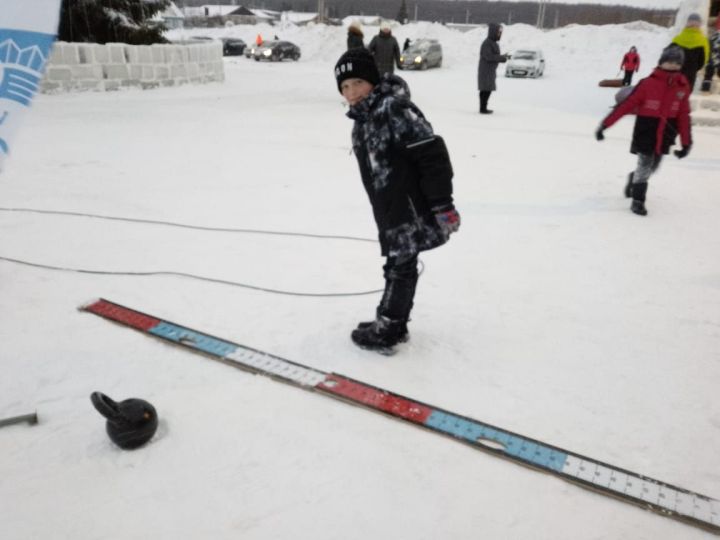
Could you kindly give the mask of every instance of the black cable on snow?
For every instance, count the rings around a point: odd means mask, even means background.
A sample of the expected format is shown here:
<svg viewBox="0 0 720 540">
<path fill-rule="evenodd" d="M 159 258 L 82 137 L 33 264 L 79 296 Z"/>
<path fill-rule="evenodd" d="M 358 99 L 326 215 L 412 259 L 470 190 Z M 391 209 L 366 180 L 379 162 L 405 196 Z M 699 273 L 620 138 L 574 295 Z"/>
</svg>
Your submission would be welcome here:
<svg viewBox="0 0 720 540">
<path fill-rule="evenodd" d="M 381 293 L 383 289 L 356 292 L 336 293 L 308 293 L 267 288 L 239 282 L 174 271 L 108 271 L 63 267 L 33 262 L 7 257 L 0 255 L 0 260 L 17 264 L 48 270 L 100 275 L 133 276 L 139 277 L 156 276 L 171 276 L 189 278 L 214 283 L 238 287 L 275 294 L 305 297 L 337 297 L 360 296 Z M 22 208 L 6 208 L 0 207 L 0 211 L 34 213 L 54 215 L 63 215 L 130 222 L 143 224 L 158 225 L 209 231 L 274 235 L 316 238 L 321 239 L 336 239 L 377 243 L 377 240 L 358 237 L 287 232 L 250 229 L 217 228 L 154 220 L 99 215 L 86 213 Z M 424 264 L 420 261 L 420 275 L 424 269 Z"/>
<path fill-rule="evenodd" d="M 189 278 L 208 282 L 221 284 L 250 289 L 263 292 L 284 295 L 308 297 L 340 297 L 368 295 L 383 292 L 383 289 L 356 292 L 338 293 L 307 293 L 292 291 L 287 291 L 263 287 L 227 280 L 174 271 L 112 271 L 94 270 L 56 266 L 16 259 L 0 255 L 0 260 L 22 265 L 49 270 L 81 273 L 85 274 L 104 275 L 127 276 L 143 277 L 148 276 L 173 276 Z"/>
<path fill-rule="evenodd" d="M 304 237 L 322 239 L 333 239 L 357 241 L 377 243 L 377 239 L 350 236 L 336 235 L 325 235 L 309 233 L 298 233 L 294 232 L 231 228 L 201 226 L 167 221 L 102 215 L 86 213 L 66 211 L 47 210 L 24 208 L 10 208 L 0 207 L 0 211 L 6 212 L 31 213 L 54 215 L 61 215 L 118 221 L 155 225 L 162 225 L 172 227 L 219 232 L 258 234 L 271 235 Z"/>
</svg>

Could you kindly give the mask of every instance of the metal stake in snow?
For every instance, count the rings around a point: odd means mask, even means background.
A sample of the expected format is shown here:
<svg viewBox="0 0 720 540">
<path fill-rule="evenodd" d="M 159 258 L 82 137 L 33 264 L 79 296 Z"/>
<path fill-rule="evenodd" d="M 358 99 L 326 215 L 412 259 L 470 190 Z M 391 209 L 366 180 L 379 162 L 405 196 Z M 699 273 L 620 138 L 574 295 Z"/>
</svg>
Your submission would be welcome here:
<svg viewBox="0 0 720 540">
<path fill-rule="evenodd" d="M 101 299 L 87 304 L 80 309 L 209 356 L 238 368 L 373 410 L 456 439 L 473 447 L 551 474 L 603 494 L 611 496 L 720 535 L 720 501 L 557 447 L 466 417 L 333 373 L 328 373 L 258 350 L 214 337 Z"/>
<path fill-rule="evenodd" d="M 0 419 L 0 427 L 2 427 L 16 424 L 26 422 L 31 425 L 37 424 L 38 420 L 36 412 L 28 414 L 4 419 Z"/>
</svg>

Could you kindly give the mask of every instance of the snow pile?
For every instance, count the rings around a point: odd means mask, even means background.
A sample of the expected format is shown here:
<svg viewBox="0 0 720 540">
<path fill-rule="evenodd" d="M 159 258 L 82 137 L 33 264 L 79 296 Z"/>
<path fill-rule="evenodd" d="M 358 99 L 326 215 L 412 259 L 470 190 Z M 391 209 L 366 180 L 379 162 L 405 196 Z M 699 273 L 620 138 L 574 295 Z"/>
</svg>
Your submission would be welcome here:
<svg viewBox="0 0 720 540">
<path fill-rule="evenodd" d="M 552 30 L 541 30 L 526 24 L 506 25 L 500 47 L 504 51 L 530 47 L 540 48 L 544 51 L 549 67 L 579 71 L 586 71 L 593 68 L 609 71 L 608 77 L 618 71 L 610 67 L 619 64 L 623 54 L 633 45 L 637 47 L 647 66 L 654 64 L 662 48 L 671 40 L 670 30 L 643 22 L 633 22 L 620 25 L 592 26 L 572 25 Z M 303 61 L 333 63 L 346 48 L 346 27 L 340 27 L 312 24 L 302 27 L 287 23 L 275 26 L 265 25 L 240 25 L 224 28 L 175 30 L 168 32 L 169 39 L 185 39 L 194 35 L 221 37 L 237 37 L 253 44 L 258 33 L 265 39 L 271 39 L 276 35 L 282 39 L 292 41 L 301 47 Z M 465 32 L 450 28 L 438 23 L 421 22 L 394 26 L 393 33 L 401 46 L 405 39 L 431 38 L 439 40 L 443 48 L 444 56 L 443 65 L 447 67 L 476 62 L 480 44 L 487 36 L 487 27 L 481 27 Z M 376 26 L 364 26 L 366 46 L 378 30 Z"/>
</svg>

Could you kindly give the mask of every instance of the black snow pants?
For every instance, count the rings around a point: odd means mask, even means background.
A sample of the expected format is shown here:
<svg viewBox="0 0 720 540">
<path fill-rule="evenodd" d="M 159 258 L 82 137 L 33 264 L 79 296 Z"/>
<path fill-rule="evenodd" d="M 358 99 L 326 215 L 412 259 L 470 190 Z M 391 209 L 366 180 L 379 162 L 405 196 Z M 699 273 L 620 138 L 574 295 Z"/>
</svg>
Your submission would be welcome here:
<svg viewBox="0 0 720 540">
<path fill-rule="evenodd" d="M 418 279 L 417 260 L 417 254 L 410 258 L 400 259 L 393 257 L 388 257 L 386 263 L 383 267 L 385 280 L 385 289 L 380 303 L 377 310 L 378 316 L 384 316 L 391 320 L 408 321 L 412 308 Z"/>
</svg>

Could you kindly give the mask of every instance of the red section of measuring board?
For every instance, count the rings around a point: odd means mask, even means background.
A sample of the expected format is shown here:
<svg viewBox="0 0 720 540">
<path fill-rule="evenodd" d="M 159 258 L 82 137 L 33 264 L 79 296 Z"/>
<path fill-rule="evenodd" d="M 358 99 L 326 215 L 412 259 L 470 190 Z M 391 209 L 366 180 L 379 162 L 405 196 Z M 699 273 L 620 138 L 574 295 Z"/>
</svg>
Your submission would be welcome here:
<svg viewBox="0 0 720 540">
<path fill-rule="evenodd" d="M 416 423 L 423 424 L 434 410 L 426 406 L 373 387 L 330 373 L 323 382 L 317 386 L 325 391 L 343 397 L 347 399 Z"/>
<path fill-rule="evenodd" d="M 147 331 L 161 323 L 161 320 L 107 301 L 101 299 L 84 306 L 83 310 L 96 314 L 100 316 L 126 325 L 143 331 Z"/>
</svg>

